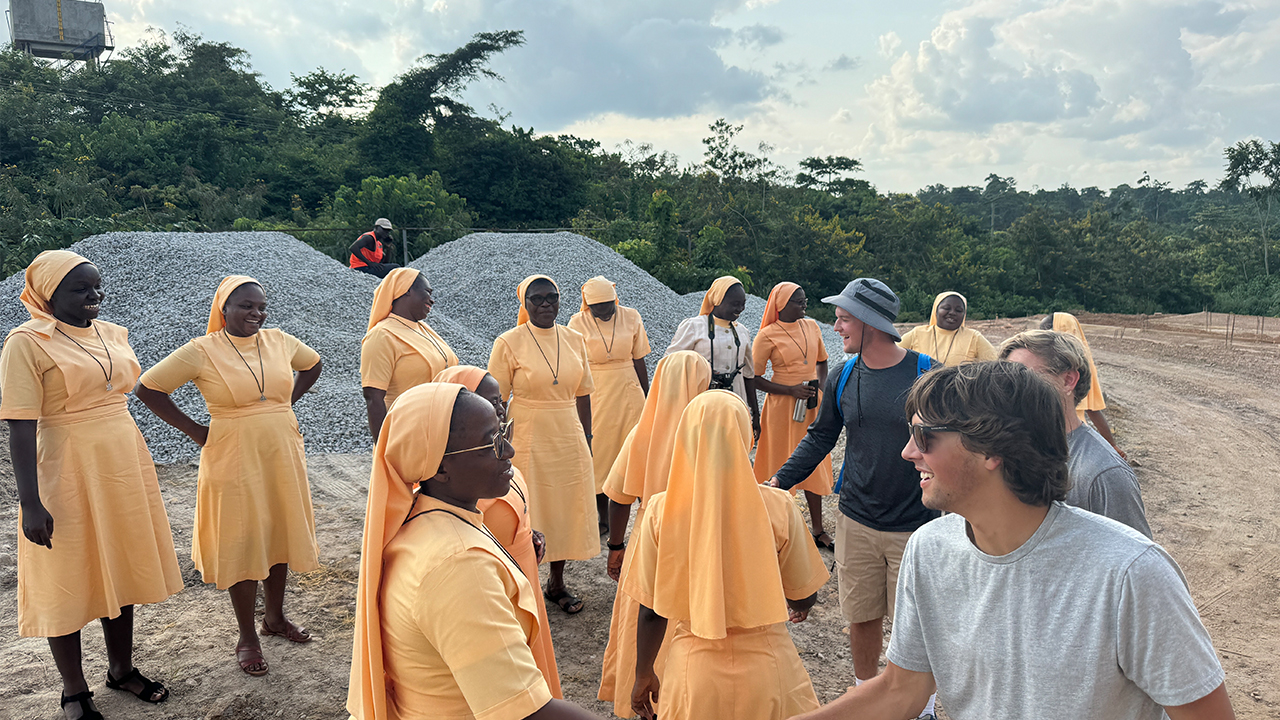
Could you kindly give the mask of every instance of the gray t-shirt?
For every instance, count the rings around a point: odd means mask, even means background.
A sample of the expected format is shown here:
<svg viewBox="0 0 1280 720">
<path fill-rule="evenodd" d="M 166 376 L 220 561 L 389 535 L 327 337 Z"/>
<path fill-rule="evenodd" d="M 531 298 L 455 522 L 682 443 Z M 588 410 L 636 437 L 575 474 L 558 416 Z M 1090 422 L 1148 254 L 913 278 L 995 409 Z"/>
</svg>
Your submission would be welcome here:
<svg viewBox="0 0 1280 720">
<path fill-rule="evenodd" d="M 1202 698 L 1223 683 L 1224 674 L 1177 563 L 1159 546 L 1121 523 L 1055 502 L 1037 532 L 1015 552 L 1002 556 L 985 555 L 970 541 L 964 517 L 951 513 L 916 530 L 907 544 L 898 581 L 896 610 L 887 659 L 907 670 L 934 674 L 938 697 L 950 716 L 959 720 L 1046 718 L 1088 718 L 1092 720 L 1157 720 L 1165 716 L 1161 706 L 1180 706 Z"/>
<path fill-rule="evenodd" d="M 1133 470 L 1105 439 L 1087 424 L 1082 424 L 1068 435 L 1069 456 L 1068 467 L 1071 486 L 1065 499 L 1066 503 L 1115 520 L 1129 526 L 1151 539 L 1152 534 L 1145 515 L 1145 510 L 1136 476 Z"/>
</svg>

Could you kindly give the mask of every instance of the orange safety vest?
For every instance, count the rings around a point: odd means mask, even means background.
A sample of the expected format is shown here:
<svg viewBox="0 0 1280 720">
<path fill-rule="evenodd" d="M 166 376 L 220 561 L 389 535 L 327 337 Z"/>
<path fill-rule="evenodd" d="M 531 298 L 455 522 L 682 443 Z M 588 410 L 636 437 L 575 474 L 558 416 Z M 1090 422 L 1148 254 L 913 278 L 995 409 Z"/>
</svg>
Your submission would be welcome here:
<svg viewBox="0 0 1280 720">
<path fill-rule="evenodd" d="M 366 236 L 372 237 L 374 244 L 374 249 L 363 248 L 358 252 L 364 257 L 359 257 L 355 254 L 349 255 L 349 268 L 355 268 L 366 267 L 370 263 L 381 263 L 384 257 L 384 252 L 381 243 L 371 231 L 359 236 L 358 240 L 362 240 Z"/>
</svg>

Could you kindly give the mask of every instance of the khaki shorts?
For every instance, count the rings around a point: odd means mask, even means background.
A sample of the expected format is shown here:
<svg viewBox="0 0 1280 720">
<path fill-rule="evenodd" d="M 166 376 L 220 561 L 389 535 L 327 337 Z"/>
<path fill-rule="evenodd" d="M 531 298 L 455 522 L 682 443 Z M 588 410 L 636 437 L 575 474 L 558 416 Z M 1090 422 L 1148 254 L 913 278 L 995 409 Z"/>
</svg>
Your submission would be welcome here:
<svg viewBox="0 0 1280 720">
<path fill-rule="evenodd" d="M 851 625 L 893 615 L 897 582 L 902 555 L 911 532 L 885 532 L 874 530 L 838 512 L 836 522 L 835 551 L 839 598 L 844 621 Z"/>
</svg>

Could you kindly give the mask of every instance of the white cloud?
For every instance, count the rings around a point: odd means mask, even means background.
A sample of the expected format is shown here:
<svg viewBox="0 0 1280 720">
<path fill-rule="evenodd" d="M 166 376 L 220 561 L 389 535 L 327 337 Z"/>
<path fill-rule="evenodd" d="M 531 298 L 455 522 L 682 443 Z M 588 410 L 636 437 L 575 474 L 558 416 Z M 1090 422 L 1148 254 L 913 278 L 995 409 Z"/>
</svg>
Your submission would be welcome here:
<svg viewBox="0 0 1280 720">
<path fill-rule="evenodd" d="M 878 37 L 878 46 L 879 54 L 885 58 L 893 58 L 902 45 L 902 41 L 896 32 L 891 31 Z"/>
<path fill-rule="evenodd" d="M 895 60 L 888 71 L 868 85 L 873 122 L 861 148 L 890 162 L 912 163 L 903 153 L 919 152 L 944 167 L 1003 168 L 1035 167 L 1047 175 L 1045 185 L 1061 183 L 1070 172 L 1114 172 L 1132 157 L 1146 158 L 1155 173 L 1201 173 L 1220 164 L 1221 147 L 1251 134 L 1275 130 L 1274 117 L 1280 106 L 1280 4 L 1258 7 L 1228 5 L 1218 0 L 982 0 L 943 15 L 927 40 Z M 897 44 L 891 33 L 880 37 L 881 54 L 892 55 Z"/>
<path fill-rule="evenodd" d="M 830 119 L 830 123 L 843 124 L 847 124 L 853 121 L 853 112 L 846 108 L 839 108 L 836 112 Z"/>
</svg>

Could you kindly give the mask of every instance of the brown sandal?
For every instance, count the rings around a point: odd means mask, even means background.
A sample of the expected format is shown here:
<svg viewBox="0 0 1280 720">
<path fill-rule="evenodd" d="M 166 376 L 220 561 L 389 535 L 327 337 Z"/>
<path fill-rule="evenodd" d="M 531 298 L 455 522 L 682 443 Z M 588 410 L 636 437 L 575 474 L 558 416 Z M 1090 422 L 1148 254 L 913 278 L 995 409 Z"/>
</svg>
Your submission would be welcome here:
<svg viewBox="0 0 1280 720">
<path fill-rule="evenodd" d="M 303 627 L 286 620 L 285 627 L 282 631 L 274 631 L 269 628 L 264 620 L 259 632 L 262 636 L 279 636 L 295 643 L 305 643 L 310 642 L 312 638 L 309 632 Z"/>
<path fill-rule="evenodd" d="M 259 646 L 252 645 L 245 643 L 241 643 L 236 646 L 236 660 L 241 670 L 250 676 L 259 677 L 268 674 L 269 669 Z M 260 669 L 250 669 L 260 665 Z"/>
</svg>

